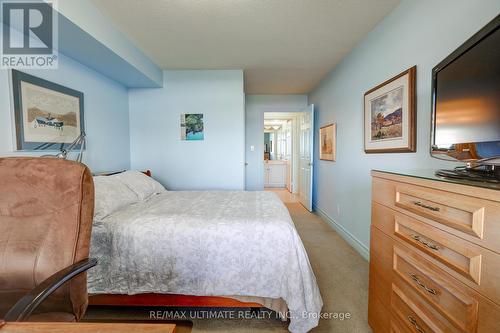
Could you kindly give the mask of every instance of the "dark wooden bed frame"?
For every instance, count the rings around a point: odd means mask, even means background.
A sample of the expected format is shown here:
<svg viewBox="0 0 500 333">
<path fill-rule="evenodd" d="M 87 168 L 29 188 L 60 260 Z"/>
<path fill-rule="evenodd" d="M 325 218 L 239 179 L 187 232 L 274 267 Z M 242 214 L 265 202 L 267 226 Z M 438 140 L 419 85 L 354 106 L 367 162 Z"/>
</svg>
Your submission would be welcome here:
<svg viewBox="0 0 500 333">
<path fill-rule="evenodd" d="M 243 302 L 228 297 L 210 296 L 196 296 L 175 294 L 145 293 L 143 294 L 130 295 L 116 294 L 93 294 L 89 295 L 89 305 L 102 306 L 154 306 L 177 307 L 210 307 L 215 308 L 219 307 L 224 308 L 257 308 L 264 307 L 261 303 Z M 151 178 L 152 174 L 149 169 L 142 172 Z"/>
<path fill-rule="evenodd" d="M 176 307 L 206 307 L 215 308 L 219 307 L 228 308 L 259 308 L 264 307 L 262 304 L 250 302 L 243 302 L 226 297 L 212 296 L 197 296 L 174 294 L 167 294 L 147 293 L 145 294 L 130 295 L 114 294 L 99 294 L 89 295 L 89 305 L 104 306 L 153 306 Z"/>
</svg>

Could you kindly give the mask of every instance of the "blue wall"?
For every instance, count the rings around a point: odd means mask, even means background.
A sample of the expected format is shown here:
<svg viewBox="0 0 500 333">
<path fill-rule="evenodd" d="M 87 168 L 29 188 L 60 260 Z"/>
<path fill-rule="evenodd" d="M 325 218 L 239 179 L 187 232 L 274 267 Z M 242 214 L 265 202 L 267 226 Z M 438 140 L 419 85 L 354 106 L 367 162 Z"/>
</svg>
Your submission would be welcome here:
<svg viewBox="0 0 500 333">
<path fill-rule="evenodd" d="M 133 169 L 151 169 L 155 178 L 162 182 L 167 188 L 176 190 L 193 189 L 244 189 L 244 146 L 245 134 L 243 75 L 242 70 L 185 70 L 183 71 L 164 71 L 164 88 L 152 89 L 131 89 L 129 94 L 131 147 L 131 165 Z M 181 141 L 180 136 L 180 117 L 181 113 L 203 113 L 205 133 L 203 141 Z"/>
<path fill-rule="evenodd" d="M 329 220 L 340 233 L 366 257 L 368 257 L 370 216 L 370 169 L 402 170 L 416 168 L 434 168 L 451 166 L 431 158 L 429 154 L 430 138 L 431 69 L 450 53 L 497 15 L 500 11 L 500 0 L 471 1 L 467 0 L 421 0 L 417 1 L 403 0 L 401 4 L 376 27 L 319 85 L 309 96 L 309 102 L 316 105 L 316 134 L 319 127 L 330 122 L 337 122 L 337 162 L 315 161 L 314 204 L 318 212 Z M 365 154 L 363 150 L 363 96 L 366 91 L 413 65 L 417 65 L 417 153 L 395 154 Z"/>
<path fill-rule="evenodd" d="M 307 95 L 247 95 L 245 103 L 245 142 L 246 176 L 246 190 L 264 190 L 264 179 L 263 160 L 264 144 L 263 136 L 264 130 L 264 112 L 298 112 L 303 111 L 307 106 Z M 251 145 L 255 147 L 254 151 L 250 150 Z"/>
<path fill-rule="evenodd" d="M 59 60 L 59 68 L 55 70 L 29 70 L 25 72 L 79 91 L 84 92 L 85 122 L 85 127 L 87 135 L 87 150 L 84 156 L 84 162 L 95 172 L 128 169 L 130 165 L 129 125 L 128 112 L 128 93 L 125 87 L 65 56 L 60 53 Z M 31 155 L 40 155 L 44 153 L 27 153 L 14 151 L 15 139 L 13 131 L 13 116 L 11 102 L 11 83 L 8 70 L 0 70 L 0 156 Z"/>
</svg>

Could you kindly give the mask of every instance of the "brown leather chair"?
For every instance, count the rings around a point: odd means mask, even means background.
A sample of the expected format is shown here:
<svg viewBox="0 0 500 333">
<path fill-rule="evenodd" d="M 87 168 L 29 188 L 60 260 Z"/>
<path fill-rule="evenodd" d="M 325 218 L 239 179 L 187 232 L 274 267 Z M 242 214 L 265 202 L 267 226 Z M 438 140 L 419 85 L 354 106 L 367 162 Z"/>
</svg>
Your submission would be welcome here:
<svg viewBox="0 0 500 333">
<path fill-rule="evenodd" d="M 88 258 L 94 207 L 94 190 L 92 176 L 88 168 L 80 163 L 52 158 L 16 157 L 14 158 L 0 158 L 0 317 L 7 321 L 77 321 L 84 315 L 88 303 L 86 270 L 98 262 Z"/>
</svg>

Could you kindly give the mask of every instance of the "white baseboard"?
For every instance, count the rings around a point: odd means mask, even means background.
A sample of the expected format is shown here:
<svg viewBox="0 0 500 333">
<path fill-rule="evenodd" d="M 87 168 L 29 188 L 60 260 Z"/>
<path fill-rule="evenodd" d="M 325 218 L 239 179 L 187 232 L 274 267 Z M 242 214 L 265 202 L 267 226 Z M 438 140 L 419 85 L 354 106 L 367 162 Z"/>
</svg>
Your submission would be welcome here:
<svg viewBox="0 0 500 333">
<path fill-rule="evenodd" d="M 313 204 L 313 210 L 326 222 L 345 240 L 364 258 L 368 261 L 370 256 L 369 251 L 365 244 L 364 244 L 353 235 L 344 227 L 338 223 L 333 219 L 325 212 L 319 208 L 318 208 L 316 204 Z"/>
</svg>

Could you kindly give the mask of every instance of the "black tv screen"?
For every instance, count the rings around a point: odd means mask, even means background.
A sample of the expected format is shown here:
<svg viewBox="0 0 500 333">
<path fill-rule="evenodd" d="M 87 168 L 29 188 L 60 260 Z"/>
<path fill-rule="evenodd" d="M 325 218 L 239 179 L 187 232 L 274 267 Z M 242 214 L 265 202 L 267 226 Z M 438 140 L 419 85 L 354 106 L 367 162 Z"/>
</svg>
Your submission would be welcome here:
<svg viewBox="0 0 500 333">
<path fill-rule="evenodd" d="M 452 149 L 458 145 L 467 144 L 474 145 L 475 151 L 469 154 L 470 159 L 480 159 L 500 155 L 500 29 L 498 16 L 494 21 L 477 34 L 441 63 L 433 71 L 433 92 L 434 96 L 433 111 L 433 144 L 436 149 Z M 455 158 L 460 155 L 455 153 Z"/>
</svg>

